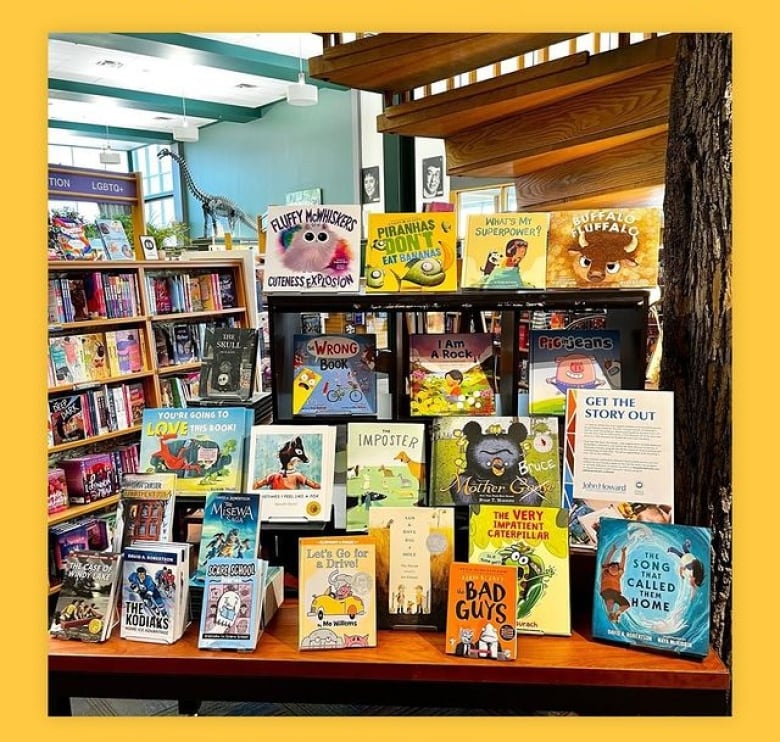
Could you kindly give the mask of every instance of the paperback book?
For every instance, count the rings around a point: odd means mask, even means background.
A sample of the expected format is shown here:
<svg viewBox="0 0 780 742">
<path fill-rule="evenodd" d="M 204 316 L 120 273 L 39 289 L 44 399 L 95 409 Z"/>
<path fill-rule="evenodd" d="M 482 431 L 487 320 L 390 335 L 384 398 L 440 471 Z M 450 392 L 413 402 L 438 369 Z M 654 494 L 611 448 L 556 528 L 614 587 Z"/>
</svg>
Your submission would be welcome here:
<svg viewBox="0 0 780 742">
<path fill-rule="evenodd" d="M 299 539 L 299 650 L 360 648 L 377 646 L 376 575 L 375 571 L 376 549 L 374 541 L 368 536 L 336 537 L 303 537 Z"/>
<path fill-rule="evenodd" d="M 408 376 L 410 400 L 410 415 L 415 416 L 470 415 L 496 415 L 495 368 L 497 358 L 494 351 L 493 340 L 491 333 L 453 334 L 409 334 L 409 367 Z"/>
<path fill-rule="evenodd" d="M 129 241 L 122 222 L 116 219 L 98 218 L 96 223 L 104 248 L 104 252 L 108 260 L 134 260 L 135 256 Z"/>
<path fill-rule="evenodd" d="M 424 213 L 388 213 L 368 212 L 367 237 L 364 262 L 366 293 L 381 292 L 386 293 L 407 291 L 420 292 L 453 291 L 457 289 L 457 262 L 455 216 L 453 212 Z"/>
<path fill-rule="evenodd" d="M 376 349 L 376 337 L 371 334 L 332 334 L 311 336 L 296 334 L 293 339 L 294 345 L 294 359 L 292 401 L 294 415 L 303 416 L 344 415 L 375 415 L 377 410 L 376 375 L 374 369 Z"/>
<path fill-rule="evenodd" d="M 509 565 L 517 568 L 517 631 L 521 634 L 571 635 L 569 554 L 568 541 L 568 513 L 565 509 L 549 507 L 477 505 L 469 507 L 468 561 L 476 564 Z"/>
<path fill-rule="evenodd" d="M 558 435 L 558 420 L 554 417 L 510 417 L 493 416 L 485 418 L 447 417 L 437 419 L 432 425 L 432 452 L 431 505 L 511 504 L 536 506 L 561 507 L 562 501 Z"/>
<path fill-rule="evenodd" d="M 176 475 L 172 473 L 146 474 L 137 473 L 124 474 L 117 508 L 114 550 L 119 552 L 136 541 L 165 542 L 172 540 L 176 482 Z"/>
<path fill-rule="evenodd" d="M 450 508 L 420 507 L 381 507 L 368 510 L 368 535 L 376 541 L 376 576 L 377 622 L 380 629 L 419 626 L 441 631 L 446 627 L 447 591 L 449 567 L 454 558 L 454 510 Z"/>
<path fill-rule="evenodd" d="M 361 266 L 361 206 L 356 204 L 340 205 L 305 205 L 268 206 L 268 213 L 263 285 L 264 292 L 358 292 Z"/>
<path fill-rule="evenodd" d="M 249 400 L 254 393 L 258 346 L 258 331 L 254 328 L 213 327 L 205 329 L 202 360 L 199 385 L 200 397 L 207 400 Z"/>
<path fill-rule="evenodd" d="M 504 661 L 517 659 L 516 603 L 517 585 L 517 568 L 513 566 L 452 562 L 449 571 L 445 653 L 466 658 Z"/>
<path fill-rule="evenodd" d="M 583 330 L 531 330 L 529 334 L 529 412 L 533 415 L 564 415 L 567 389 L 597 390 L 602 389 L 621 389 L 620 331 L 603 329 Z"/>
<path fill-rule="evenodd" d="M 262 519 L 266 522 L 302 521 L 325 522 L 330 520 L 333 501 L 336 426 L 318 425 L 267 425 L 253 426 L 250 431 L 249 452 L 246 479 L 248 491 L 258 493 L 262 501 Z"/>
<path fill-rule="evenodd" d="M 618 519 L 602 520 L 597 550 L 593 600 L 592 635 L 596 639 L 697 657 L 705 657 L 709 650 L 711 570 L 710 565 L 711 531 L 707 528 L 675 524 L 648 523 Z"/>
<path fill-rule="evenodd" d="M 468 217 L 467 229 L 463 247 L 462 274 L 461 287 L 468 288 L 507 290 L 528 289 L 544 289 L 546 284 L 546 260 L 549 213 L 530 213 L 471 214 Z"/>
</svg>

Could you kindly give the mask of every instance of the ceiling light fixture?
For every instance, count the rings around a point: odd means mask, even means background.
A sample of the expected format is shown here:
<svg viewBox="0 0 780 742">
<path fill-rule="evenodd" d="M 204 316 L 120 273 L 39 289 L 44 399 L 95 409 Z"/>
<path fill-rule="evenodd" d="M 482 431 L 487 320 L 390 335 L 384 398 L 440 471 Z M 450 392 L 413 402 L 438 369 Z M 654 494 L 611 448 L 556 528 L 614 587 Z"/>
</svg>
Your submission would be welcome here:
<svg viewBox="0 0 780 742">
<path fill-rule="evenodd" d="M 172 132 L 174 140 L 182 142 L 197 142 L 199 139 L 199 131 L 197 127 L 191 126 L 189 125 L 186 114 L 186 101 L 184 97 L 182 99 L 183 114 L 182 125 L 177 127 L 173 127 Z"/>
<path fill-rule="evenodd" d="M 112 150 L 109 138 L 109 129 L 107 124 L 106 126 L 106 144 L 99 154 L 99 160 L 101 164 L 108 165 L 119 165 L 121 162 L 121 156 L 119 152 Z"/>
<path fill-rule="evenodd" d="M 318 104 L 318 90 L 316 86 L 305 82 L 305 75 L 303 69 L 302 43 L 299 37 L 299 70 L 297 82 L 289 84 L 287 90 L 287 100 L 288 104 L 296 106 L 311 106 Z"/>
</svg>

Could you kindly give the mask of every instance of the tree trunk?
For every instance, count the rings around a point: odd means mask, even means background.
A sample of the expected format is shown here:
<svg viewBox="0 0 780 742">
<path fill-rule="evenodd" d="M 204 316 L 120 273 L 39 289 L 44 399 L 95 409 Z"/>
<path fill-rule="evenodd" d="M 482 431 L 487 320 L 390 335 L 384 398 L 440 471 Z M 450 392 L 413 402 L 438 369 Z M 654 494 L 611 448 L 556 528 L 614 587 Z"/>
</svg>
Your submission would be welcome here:
<svg viewBox="0 0 780 742">
<path fill-rule="evenodd" d="M 671 94 L 664 211 L 665 215 L 663 258 L 664 294 L 662 310 L 664 339 L 659 388 L 675 392 L 675 500 L 676 522 L 712 528 L 713 544 L 712 643 L 726 664 L 731 667 L 732 531 L 731 301 L 731 164 L 732 130 L 731 91 L 731 34 L 689 34 L 681 36 Z"/>
</svg>

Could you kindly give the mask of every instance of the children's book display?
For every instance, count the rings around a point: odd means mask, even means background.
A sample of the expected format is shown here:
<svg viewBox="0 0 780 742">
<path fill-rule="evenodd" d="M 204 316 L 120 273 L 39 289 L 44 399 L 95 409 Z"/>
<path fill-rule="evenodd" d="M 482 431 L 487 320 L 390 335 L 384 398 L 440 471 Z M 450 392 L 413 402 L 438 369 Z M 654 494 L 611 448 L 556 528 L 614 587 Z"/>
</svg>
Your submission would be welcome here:
<svg viewBox="0 0 780 742">
<path fill-rule="evenodd" d="M 298 613 L 299 649 L 308 650 L 376 647 L 377 643 L 376 575 L 375 571 L 376 549 L 374 540 L 367 536 L 337 537 L 303 537 L 299 539 L 299 609 Z"/>
<path fill-rule="evenodd" d="M 267 231 L 263 283 L 263 290 L 269 293 L 280 292 L 358 292 L 361 267 L 361 205 L 304 205 L 268 206 Z"/>
<path fill-rule="evenodd" d="M 561 478 L 559 455 L 557 417 L 523 417 L 491 416 L 482 418 L 456 417 L 439 417 L 432 426 L 432 467 L 430 500 L 433 505 L 509 504 L 557 507 L 561 506 Z"/>
<path fill-rule="evenodd" d="M 120 553 L 83 550 L 70 552 L 65 561 L 64 573 L 50 628 L 50 635 L 55 638 L 76 640 L 88 642 L 101 642 L 108 639 L 117 620 L 117 588 L 119 583 L 121 568 Z"/>
<path fill-rule="evenodd" d="M 616 330 L 537 330 L 531 329 L 529 337 L 529 411 L 531 415 L 564 415 L 567 389 L 597 390 L 621 388 L 620 332 Z"/>
<path fill-rule="evenodd" d="M 199 382 L 199 396 L 206 400 L 249 400 L 254 393 L 258 346 L 258 331 L 254 328 L 222 327 L 205 328 L 202 361 Z"/>
<path fill-rule="evenodd" d="M 546 283 L 546 267 L 547 235 L 550 218 L 549 213 L 527 213 L 473 214 L 468 215 L 466 236 L 463 247 L 462 275 L 461 286 L 465 288 L 500 290 L 543 289 Z"/>
<path fill-rule="evenodd" d="M 415 506 L 423 504 L 426 490 L 425 427 L 423 423 L 377 422 L 349 422 L 347 426 L 347 463 L 346 486 L 347 531 L 364 530 L 368 524 L 368 513 L 371 506 Z"/>
<path fill-rule="evenodd" d="M 124 549 L 122 553 L 122 601 L 120 627 L 120 638 L 157 643 L 172 644 L 180 638 L 189 622 L 188 602 L 189 590 L 189 544 L 176 542 L 162 543 L 146 543 L 140 542 Z"/>
<path fill-rule="evenodd" d="M 323 522 L 330 520 L 333 501 L 336 427 L 324 425 L 273 425 L 256 425 L 251 428 L 246 483 L 247 491 L 258 493 L 262 501 L 262 519 L 266 522 L 304 521 Z"/>
<path fill-rule="evenodd" d="M 517 567 L 517 631 L 521 634 L 571 635 L 568 530 L 568 512 L 562 508 L 514 506 L 471 505 L 469 516 L 468 561 L 477 564 L 499 564 Z"/>
<path fill-rule="evenodd" d="M 415 626 L 444 630 L 446 622 L 447 590 L 449 567 L 454 558 L 454 510 L 450 508 L 420 507 L 379 507 L 368 510 L 368 535 L 376 541 L 376 576 L 377 622 L 379 628 L 387 629 Z"/>
<path fill-rule="evenodd" d="M 426 213 L 384 213 L 368 212 L 367 237 L 364 262 L 364 271 L 366 292 L 416 292 L 455 291 L 457 287 L 456 239 L 455 216 L 453 212 Z"/>
<path fill-rule="evenodd" d="M 569 390 L 566 405 L 563 471 L 564 505 L 570 512 L 570 544 L 595 550 L 598 541 L 600 524 L 605 517 L 650 522 L 673 523 L 674 485 L 674 419 L 673 392 L 644 390 Z"/>
<path fill-rule="evenodd" d="M 474 415 L 496 415 L 495 370 L 496 357 L 494 351 L 492 334 L 488 333 L 409 334 L 409 372 L 410 412 L 412 416 Z"/>
<path fill-rule="evenodd" d="M 238 491 L 242 489 L 246 439 L 253 420 L 252 409 L 225 407 L 221 408 L 188 408 L 182 409 L 160 408 L 144 409 L 140 445 L 140 471 L 146 473 L 175 473 L 177 477 L 176 494 L 201 494 L 212 490 Z"/>
<path fill-rule="evenodd" d="M 374 371 L 376 348 L 376 337 L 371 334 L 331 334 L 311 336 L 296 334 L 293 339 L 294 345 L 294 359 L 292 401 L 293 414 L 301 416 L 344 415 L 375 415 L 377 410 L 376 375 Z"/>
<path fill-rule="evenodd" d="M 593 597 L 592 632 L 594 638 L 618 643 L 700 657 L 706 656 L 709 648 L 711 571 L 710 564 L 711 531 L 702 527 L 603 518 L 599 535 Z"/>
<path fill-rule="evenodd" d="M 191 577 L 190 584 L 194 587 L 203 587 L 206 580 L 207 566 L 212 558 L 223 557 L 238 559 L 255 559 L 259 556 L 260 543 L 261 503 L 260 496 L 255 493 L 209 492 L 206 497 L 204 506 L 197 565 Z"/>
<path fill-rule="evenodd" d="M 656 286 L 658 279 L 659 252 L 662 211 L 657 208 L 617 208 L 611 209 L 551 212 L 547 253 L 547 288 L 576 288 L 580 289 L 639 288 Z"/>
<path fill-rule="evenodd" d="M 249 651 L 255 650 L 262 629 L 261 619 L 268 567 L 266 560 L 216 557 L 209 560 L 205 567 L 205 580 L 197 646 L 201 649 L 231 649 Z"/>
<path fill-rule="evenodd" d="M 517 659 L 516 603 L 517 587 L 517 568 L 513 566 L 452 562 L 449 570 L 445 652 L 459 657 L 475 659 L 489 659 L 503 661 Z"/>
<path fill-rule="evenodd" d="M 176 475 L 172 473 L 160 474 L 131 474 L 123 475 L 117 511 L 114 550 L 119 552 L 135 541 L 167 542 L 172 540 L 176 482 Z"/>
</svg>

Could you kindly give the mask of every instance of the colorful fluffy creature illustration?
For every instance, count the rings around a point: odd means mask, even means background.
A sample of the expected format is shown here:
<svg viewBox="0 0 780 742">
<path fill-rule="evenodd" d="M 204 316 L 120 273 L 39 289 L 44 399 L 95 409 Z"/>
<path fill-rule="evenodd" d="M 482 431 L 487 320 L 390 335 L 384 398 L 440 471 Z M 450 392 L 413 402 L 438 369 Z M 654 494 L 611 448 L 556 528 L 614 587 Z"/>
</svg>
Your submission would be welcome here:
<svg viewBox="0 0 780 742">
<path fill-rule="evenodd" d="M 290 228 L 281 233 L 280 238 L 281 259 L 284 266 L 294 272 L 316 272 L 337 275 L 349 272 L 352 256 L 348 242 L 341 238 L 326 224 L 311 224 L 307 223 Z"/>
</svg>

